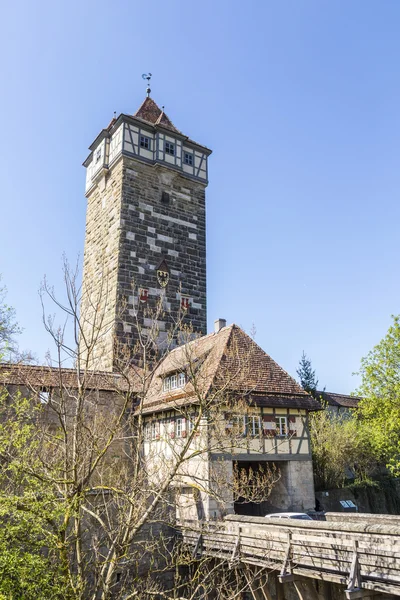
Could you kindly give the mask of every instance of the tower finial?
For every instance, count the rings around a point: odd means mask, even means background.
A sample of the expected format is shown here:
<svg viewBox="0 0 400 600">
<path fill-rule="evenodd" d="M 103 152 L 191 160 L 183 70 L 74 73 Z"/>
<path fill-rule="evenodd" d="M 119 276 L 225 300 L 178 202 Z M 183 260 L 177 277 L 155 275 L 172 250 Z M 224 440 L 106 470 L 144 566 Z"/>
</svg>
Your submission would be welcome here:
<svg viewBox="0 0 400 600">
<path fill-rule="evenodd" d="M 150 97 L 151 90 L 150 86 L 150 82 L 152 75 L 151 73 L 145 73 L 143 74 L 142 75 L 142 79 L 147 80 L 147 90 L 146 88 L 147 97 Z"/>
</svg>

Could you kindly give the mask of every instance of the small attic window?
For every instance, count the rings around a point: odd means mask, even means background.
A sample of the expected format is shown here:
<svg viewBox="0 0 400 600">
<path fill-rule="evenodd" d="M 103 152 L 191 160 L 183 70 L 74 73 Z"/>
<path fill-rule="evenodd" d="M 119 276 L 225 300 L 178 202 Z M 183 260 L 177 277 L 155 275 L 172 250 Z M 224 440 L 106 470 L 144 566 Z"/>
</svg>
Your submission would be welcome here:
<svg viewBox="0 0 400 600">
<path fill-rule="evenodd" d="M 165 392 L 183 388 L 186 383 L 186 377 L 185 373 L 175 373 L 163 379 L 163 391 Z"/>
<path fill-rule="evenodd" d="M 175 155 L 175 144 L 171 142 L 166 142 L 165 145 L 165 153 L 170 155 L 173 156 Z"/>
</svg>

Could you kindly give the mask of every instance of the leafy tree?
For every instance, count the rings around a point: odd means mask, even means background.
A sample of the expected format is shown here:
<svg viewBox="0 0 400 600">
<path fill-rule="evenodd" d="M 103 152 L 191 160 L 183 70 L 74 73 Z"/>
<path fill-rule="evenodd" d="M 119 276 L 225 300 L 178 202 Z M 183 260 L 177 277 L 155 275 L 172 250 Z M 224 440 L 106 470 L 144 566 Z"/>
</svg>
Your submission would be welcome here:
<svg viewBox="0 0 400 600">
<path fill-rule="evenodd" d="M 60 600 L 70 598 L 68 581 L 55 557 L 56 541 L 54 535 L 50 535 L 49 524 L 59 519 L 59 508 L 57 501 L 52 507 L 48 500 L 48 494 L 44 482 L 34 477 L 27 467 L 36 451 L 38 442 L 35 423 L 35 414 L 38 408 L 19 394 L 15 394 L 11 408 L 7 394 L 4 390 L 0 395 L 0 599 L 27 600 Z M 14 319 L 15 314 L 13 309 L 3 303 L 0 308 L 0 330 L 1 350 L 15 349 L 13 335 L 20 330 Z M 0 363 L 3 356 L 0 352 Z"/>
<path fill-rule="evenodd" d="M 312 365 L 311 361 L 303 350 L 302 356 L 299 362 L 299 366 L 296 372 L 298 376 L 301 385 L 305 390 L 315 396 L 318 384 L 318 380 L 316 377 L 316 372 L 312 369 Z"/>
<path fill-rule="evenodd" d="M 356 480 L 360 482 L 368 479 L 376 466 L 376 453 L 371 442 L 368 424 L 359 418 L 355 413 L 341 417 L 332 414 L 327 410 L 315 412 L 310 415 L 310 434 L 312 447 L 315 482 L 317 489 L 330 489 L 343 487 L 350 473 L 354 474 Z"/>
<path fill-rule="evenodd" d="M 359 373 L 361 377 L 361 384 L 356 393 L 363 398 L 359 406 L 360 414 L 368 425 L 370 439 L 378 456 L 385 461 L 392 474 L 396 476 L 400 476 L 400 316 L 393 316 L 393 322 L 386 335 L 361 361 L 361 367 Z"/>
</svg>

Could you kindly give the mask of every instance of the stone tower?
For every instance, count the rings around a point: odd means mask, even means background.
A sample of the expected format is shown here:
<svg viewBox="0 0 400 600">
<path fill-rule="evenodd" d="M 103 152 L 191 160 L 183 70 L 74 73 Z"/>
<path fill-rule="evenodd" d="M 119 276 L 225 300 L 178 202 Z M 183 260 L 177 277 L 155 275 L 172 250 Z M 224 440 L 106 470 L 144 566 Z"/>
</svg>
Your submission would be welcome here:
<svg viewBox="0 0 400 600">
<path fill-rule="evenodd" d="M 90 153 L 84 164 L 87 170 L 86 183 L 87 211 L 81 315 L 84 336 L 89 340 L 94 334 L 92 368 L 111 371 L 114 364 L 115 341 L 134 344 L 137 333 L 136 319 L 145 336 L 152 324 L 150 314 L 159 301 L 164 307 L 157 324 L 158 343 L 162 344 L 168 336 L 168 331 L 180 316 L 197 332 L 206 333 L 206 262 L 205 191 L 208 181 L 207 161 L 211 151 L 188 138 L 175 127 L 165 113 L 148 94 L 135 115 L 121 114 L 102 130 L 90 147 Z"/>
</svg>

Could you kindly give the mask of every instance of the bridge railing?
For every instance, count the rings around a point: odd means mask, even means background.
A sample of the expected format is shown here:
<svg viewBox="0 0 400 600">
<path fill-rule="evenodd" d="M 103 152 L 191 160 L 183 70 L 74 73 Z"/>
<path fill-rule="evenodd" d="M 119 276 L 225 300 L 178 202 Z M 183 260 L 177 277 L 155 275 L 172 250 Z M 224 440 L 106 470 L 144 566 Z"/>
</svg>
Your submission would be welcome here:
<svg viewBox="0 0 400 600">
<path fill-rule="evenodd" d="M 246 517 L 233 515 L 220 522 L 182 522 L 181 526 L 184 542 L 192 546 L 194 554 L 200 554 L 224 560 L 231 566 L 240 562 L 279 571 L 281 581 L 288 581 L 299 575 L 346 585 L 347 598 L 357 597 L 361 589 L 400 596 L 400 527 L 366 523 L 349 523 L 271 519 L 256 517 Z"/>
</svg>

